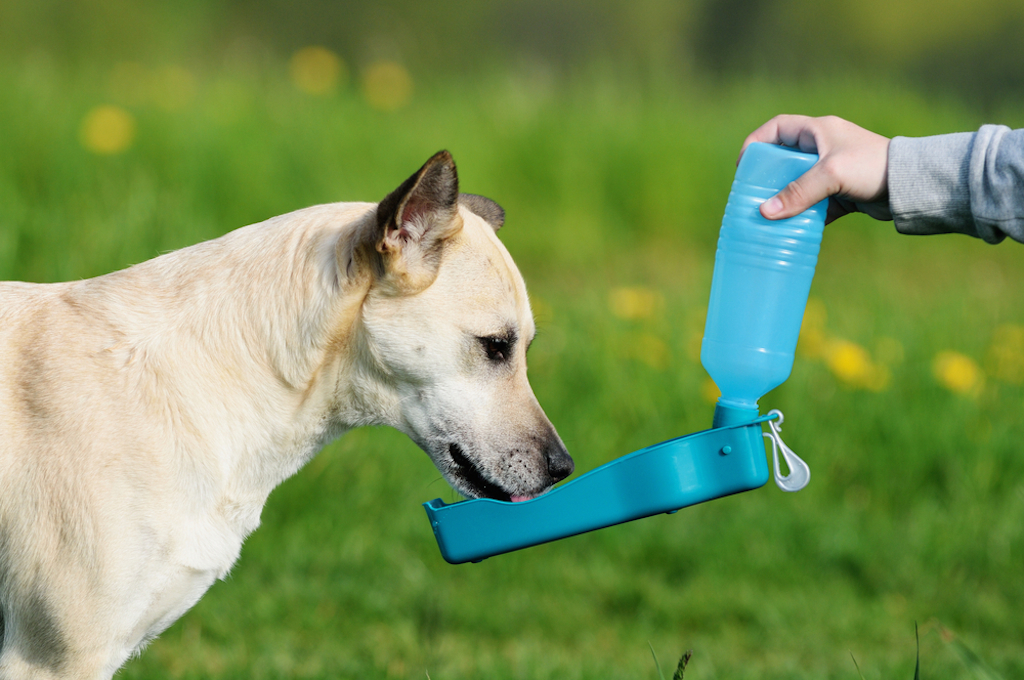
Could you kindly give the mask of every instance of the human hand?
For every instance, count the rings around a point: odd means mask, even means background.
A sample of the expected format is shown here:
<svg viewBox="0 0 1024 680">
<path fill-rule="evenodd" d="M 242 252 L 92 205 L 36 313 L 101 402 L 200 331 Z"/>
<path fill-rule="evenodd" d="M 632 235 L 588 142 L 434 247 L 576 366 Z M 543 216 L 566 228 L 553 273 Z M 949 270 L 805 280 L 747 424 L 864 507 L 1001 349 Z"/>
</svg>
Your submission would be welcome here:
<svg viewBox="0 0 1024 680">
<path fill-rule="evenodd" d="M 820 155 L 818 162 L 799 178 L 761 205 L 760 213 L 767 219 L 783 219 L 797 215 L 825 198 L 830 198 L 826 222 L 830 222 L 846 214 L 859 211 L 881 220 L 893 219 L 888 203 L 887 164 L 889 139 L 835 116 L 816 118 L 794 115 L 779 115 L 752 132 L 744 141 L 741 154 L 752 141 L 780 144 Z"/>
</svg>

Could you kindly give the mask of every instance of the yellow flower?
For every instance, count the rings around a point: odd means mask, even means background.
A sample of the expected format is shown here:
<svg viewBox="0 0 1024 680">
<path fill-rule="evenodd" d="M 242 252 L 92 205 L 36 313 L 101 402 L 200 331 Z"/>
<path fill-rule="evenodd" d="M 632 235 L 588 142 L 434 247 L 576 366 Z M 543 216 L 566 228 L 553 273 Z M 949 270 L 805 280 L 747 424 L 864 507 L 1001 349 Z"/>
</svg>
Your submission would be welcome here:
<svg viewBox="0 0 1024 680">
<path fill-rule="evenodd" d="M 636 320 L 652 318 L 662 307 L 663 299 L 660 293 L 646 288 L 638 287 L 624 287 L 613 289 L 609 295 L 609 307 L 612 314 L 621 319 Z"/>
<path fill-rule="evenodd" d="M 299 50 L 292 57 L 289 64 L 289 75 L 294 85 L 300 90 L 308 94 L 319 95 L 326 94 L 336 89 L 347 74 L 346 66 L 342 59 L 332 51 L 320 46 L 311 46 Z"/>
<path fill-rule="evenodd" d="M 127 150 L 134 141 L 135 133 L 135 119 L 129 112 L 122 108 L 110 105 L 97 106 L 87 114 L 80 129 L 80 141 L 86 149 L 96 154 L 109 155 L 118 154 Z"/>
<path fill-rule="evenodd" d="M 957 352 L 947 350 L 938 353 L 933 362 L 933 374 L 942 386 L 955 393 L 970 396 L 977 396 L 981 391 L 984 380 L 981 369 L 973 359 Z"/>
<path fill-rule="evenodd" d="M 363 95 L 371 107 L 383 111 L 392 111 L 397 110 L 407 105 L 411 98 L 413 89 L 411 76 L 403 65 L 394 61 L 385 60 L 373 63 L 364 71 L 361 86 Z"/>
<path fill-rule="evenodd" d="M 830 370 L 843 381 L 854 384 L 862 382 L 871 370 L 871 361 L 870 357 L 864 348 L 852 342 L 844 340 L 835 340 L 829 343 L 826 358 L 827 364 Z"/>
<path fill-rule="evenodd" d="M 876 391 L 882 391 L 887 387 L 890 377 L 888 369 L 874 362 L 867 351 L 859 345 L 850 341 L 841 339 L 832 339 L 824 346 L 824 356 L 827 366 L 837 378 L 851 386 Z"/>
</svg>

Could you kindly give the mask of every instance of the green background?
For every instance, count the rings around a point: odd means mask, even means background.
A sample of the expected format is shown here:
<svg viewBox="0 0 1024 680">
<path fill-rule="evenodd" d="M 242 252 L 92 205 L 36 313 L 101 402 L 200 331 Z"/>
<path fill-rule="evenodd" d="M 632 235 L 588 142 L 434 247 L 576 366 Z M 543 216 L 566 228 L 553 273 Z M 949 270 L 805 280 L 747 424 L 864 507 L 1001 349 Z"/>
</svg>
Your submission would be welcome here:
<svg viewBox="0 0 1024 680">
<path fill-rule="evenodd" d="M 687 2 L 264 2 L 8 2 L 0 5 L 0 278 L 45 282 L 96 276 L 277 214 L 320 202 L 381 199 L 441 147 L 454 153 L 464 190 L 495 198 L 509 215 L 501 234 L 528 282 L 540 331 L 529 356 L 531 383 L 582 472 L 643 446 L 709 426 L 713 406 L 697 355 L 720 220 L 742 139 L 758 125 L 779 112 L 840 115 L 890 137 L 972 130 L 989 121 L 1021 127 L 1024 5 L 1011 1 Z M 1020 413 L 1024 404 L 1024 250 L 1015 242 L 992 246 L 961 236 L 911 238 L 859 215 L 828 227 L 812 292 L 813 311 L 791 379 L 760 402 L 787 414 L 783 435 L 814 471 L 810 487 L 790 496 L 774 487 L 461 567 L 443 563 L 419 503 L 455 497 L 423 454 L 395 431 L 351 431 L 274 493 L 231 575 L 118 675 L 125 678 L 646 678 L 668 677 L 685 649 L 695 650 L 685 678 L 912 678 L 919 625 L 922 678 L 1024 677 L 1024 529 L 1024 461 Z M 296 49 L 322 44 L 344 65 L 335 86 L 316 96 L 296 87 L 288 66 Z M 128 114 L 134 134 L 119 153 L 97 155 L 81 140 L 90 111 L 109 104 Z M 374 106 L 367 75 L 381 60 L 402 65 L 413 85 L 399 107 Z M 959 358 L 960 391 L 941 368 L 943 356 Z M 858 368 L 886 378 L 864 382 Z"/>
</svg>

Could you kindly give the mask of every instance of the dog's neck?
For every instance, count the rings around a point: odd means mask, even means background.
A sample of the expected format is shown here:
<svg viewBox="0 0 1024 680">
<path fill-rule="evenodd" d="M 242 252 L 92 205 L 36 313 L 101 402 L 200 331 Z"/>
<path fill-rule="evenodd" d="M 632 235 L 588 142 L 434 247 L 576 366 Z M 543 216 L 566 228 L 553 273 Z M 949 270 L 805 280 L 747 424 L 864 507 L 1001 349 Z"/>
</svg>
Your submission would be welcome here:
<svg viewBox="0 0 1024 680">
<path fill-rule="evenodd" d="M 110 322 L 124 331 L 124 366 L 141 382 L 164 419 L 177 421 L 160 434 L 174 440 L 154 444 L 173 447 L 184 479 L 178 481 L 200 490 L 199 505 L 216 505 L 236 531 L 244 534 L 256 528 L 265 498 L 276 485 L 294 473 L 327 442 L 355 425 L 369 424 L 352 370 L 353 343 L 358 343 L 359 310 L 373 277 L 351 246 L 373 221 L 373 204 L 346 204 L 311 208 L 232 232 L 220 239 L 177 251 L 110 276 L 121 280 L 105 292 L 140 296 L 133 305 L 110 305 L 108 309 L 131 309 Z"/>
</svg>

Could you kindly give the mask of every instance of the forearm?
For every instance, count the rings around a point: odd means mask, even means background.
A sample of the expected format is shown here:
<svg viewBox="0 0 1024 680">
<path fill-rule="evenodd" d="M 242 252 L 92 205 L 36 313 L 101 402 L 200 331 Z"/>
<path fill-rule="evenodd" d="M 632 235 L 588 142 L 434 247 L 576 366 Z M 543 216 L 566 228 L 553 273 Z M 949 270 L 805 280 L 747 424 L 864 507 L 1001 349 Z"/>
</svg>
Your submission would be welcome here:
<svg viewBox="0 0 1024 680">
<path fill-rule="evenodd" d="M 996 244 L 1007 236 L 1024 243 L 1024 130 L 1011 130 L 1003 126 L 987 125 L 975 133 L 961 133 L 919 138 L 895 137 L 889 145 L 888 168 L 889 201 L 897 230 L 906 234 L 964 233 Z"/>
</svg>

